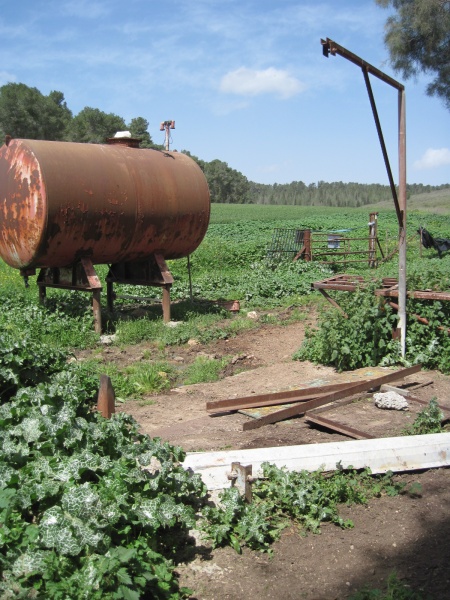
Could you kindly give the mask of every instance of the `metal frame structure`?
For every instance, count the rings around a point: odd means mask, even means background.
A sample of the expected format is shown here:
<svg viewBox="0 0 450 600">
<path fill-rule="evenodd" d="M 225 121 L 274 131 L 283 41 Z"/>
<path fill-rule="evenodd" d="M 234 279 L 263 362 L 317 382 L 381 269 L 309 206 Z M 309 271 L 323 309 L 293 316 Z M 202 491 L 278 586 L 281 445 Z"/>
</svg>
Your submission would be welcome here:
<svg viewBox="0 0 450 600">
<path fill-rule="evenodd" d="M 399 315 L 398 329 L 400 333 L 401 355 L 405 357 L 406 345 L 406 120 L 405 89 L 403 85 L 375 67 L 329 38 L 321 40 L 323 55 L 327 58 L 330 54 L 334 56 L 338 54 L 361 68 L 369 97 L 389 181 L 399 226 L 399 275 L 398 279 Z M 369 73 L 397 90 L 398 94 L 398 146 L 399 168 L 399 189 L 398 196 L 393 178 L 382 130 L 369 77 Z"/>
<path fill-rule="evenodd" d="M 39 290 L 39 300 L 41 304 L 45 304 L 47 287 L 83 291 L 92 293 L 92 305 L 95 331 L 100 334 L 102 328 L 101 311 L 101 297 L 102 285 L 93 265 L 89 258 L 83 258 L 72 266 L 61 268 L 41 268 L 37 279 L 37 283 Z"/>
<path fill-rule="evenodd" d="M 319 291 L 332 305 L 340 311 L 346 319 L 348 316 L 336 300 L 329 295 L 328 291 L 337 291 L 354 292 L 366 286 L 366 282 L 362 276 L 344 274 L 340 274 L 321 281 L 315 282 L 311 285 L 312 289 Z M 400 298 L 400 292 L 397 280 L 393 278 L 382 278 L 382 288 L 374 290 L 375 295 L 387 298 L 387 302 L 394 310 L 399 311 L 399 305 L 393 302 L 391 298 Z M 429 290 L 413 290 L 406 293 L 406 297 L 416 299 L 438 301 L 450 301 L 450 292 L 440 292 Z M 426 325 L 430 325 L 429 320 L 416 314 L 412 313 L 413 318 Z M 444 326 L 437 326 L 437 329 L 444 331 L 450 334 L 450 329 Z"/>
<path fill-rule="evenodd" d="M 381 254 L 382 260 L 386 259 L 378 237 L 377 228 L 377 211 L 369 214 L 369 235 L 362 237 L 352 237 L 345 235 L 345 231 L 335 232 L 312 231 L 308 229 L 297 229 L 276 228 L 273 233 L 272 240 L 267 252 L 267 256 L 270 260 L 279 261 L 286 257 L 296 261 L 301 258 L 306 261 L 318 260 L 322 264 L 327 264 L 367 262 L 370 267 L 374 268 L 378 267 L 377 246 Z M 355 249 L 352 242 L 368 241 L 368 250 L 359 249 L 360 245 Z M 356 258 L 357 255 L 364 256 L 364 258 Z"/>
<path fill-rule="evenodd" d="M 110 313 L 114 310 L 114 295 L 113 284 L 124 284 L 160 287 L 162 291 L 162 301 L 163 319 L 165 323 L 170 322 L 170 292 L 174 279 L 168 268 L 164 258 L 161 254 L 154 254 L 144 261 L 123 262 L 111 264 L 106 278 L 107 288 L 107 306 Z M 95 332 L 102 333 L 101 298 L 102 284 L 90 259 L 83 258 L 70 267 L 58 268 L 41 268 L 37 279 L 40 303 L 45 305 L 47 287 L 89 292 L 92 293 L 92 304 Z"/>
</svg>

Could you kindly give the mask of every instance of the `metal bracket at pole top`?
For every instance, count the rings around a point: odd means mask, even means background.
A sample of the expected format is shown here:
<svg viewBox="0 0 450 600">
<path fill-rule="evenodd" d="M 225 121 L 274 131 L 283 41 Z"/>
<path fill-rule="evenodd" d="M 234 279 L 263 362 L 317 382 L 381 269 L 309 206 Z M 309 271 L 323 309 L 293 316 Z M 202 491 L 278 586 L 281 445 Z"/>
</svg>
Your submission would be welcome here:
<svg viewBox="0 0 450 600">
<path fill-rule="evenodd" d="M 252 499 L 252 489 L 251 485 L 255 479 L 252 477 L 252 465 L 245 466 L 238 462 L 233 462 L 231 465 L 231 472 L 227 475 L 229 480 L 231 480 L 231 486 L 238 488 L 241 495 L 245 497 L 246 502 L 251 503 Z"/>
</svg>

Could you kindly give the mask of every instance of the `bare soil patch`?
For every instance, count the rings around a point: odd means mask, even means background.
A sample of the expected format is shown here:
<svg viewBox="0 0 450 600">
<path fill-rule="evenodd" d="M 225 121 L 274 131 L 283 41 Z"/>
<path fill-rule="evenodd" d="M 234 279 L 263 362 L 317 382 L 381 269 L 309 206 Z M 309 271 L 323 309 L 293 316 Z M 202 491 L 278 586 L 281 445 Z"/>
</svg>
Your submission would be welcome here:
<svg viewBox="0 0 450 600">
<path fill-rule="evenodd" d="M 295 529 L 287 530 L 273 547 L 273 557 L 244 550 L 241 556 L 229 548 L 212 550 L 206 545 L 193 546 L 178 568 L 180 583 L 195 590 L 193 597 L 199 600 L 255 598 L 264 599 L 303 599 L 307 600 L 347 598 L 364 586 L 382 587 L 393 569 L 416 590 L 422 590 L 425 598 L 437 600 L 450 598 L 450 520 L 448 511 L 450 504 L 450 469 L 441 469 L 398 475 L 405 482 L 420 482 L 422 489 L 420 496 L 402 495 L 371 500 L 367 506 L 342 507 L 342 515 L 353 520 L 355 528 L 348 530 L 325 524 L 320 535 L 301 536 Z M 268 326 L 204 346 L 195 344 L 168 350 L 167 358 L 179 364 L 194 360 L 200 353 L 217 357 L 234 357 L 229 374 L 219 382 L 179 387 L 167 393 L 146 397 L 145 403 L 129 402 L 119 408 L 133 415 L 147 434 L 160 437 L 189 451 L 236 449 L 329 442 L 348 439 L 343 435 L 307 425 L 302 417 L 244 432 L 241 425 L 252 417 L 239 413 L 212 417 L 205 412 L 206 401 L 293 389 L 379 375 L 381 370 L 366 369 L 356 373 L 337 373 L 330 368 L 292 361 L 292 355 L 300 346 L 304 336 L 304 322 L 278 326 Z M 413 421 L 421 407 L 414 405 L 407 412 L 383 411 L 374 407 L 372 398 L 364 395 L 349 404 L 325 415 L 381 438 L 398 434 Z M 428 401 L 435 396 L 441 403 L 450 405 L 450 378 L 435 372 L 422 372 L 401 383 L 433 381 L 415 392 L 419 398 Z M 139 360 L 146 346 L 121 349 L 107 348 L 108 358 L 126 363 Z"/>
</svg>

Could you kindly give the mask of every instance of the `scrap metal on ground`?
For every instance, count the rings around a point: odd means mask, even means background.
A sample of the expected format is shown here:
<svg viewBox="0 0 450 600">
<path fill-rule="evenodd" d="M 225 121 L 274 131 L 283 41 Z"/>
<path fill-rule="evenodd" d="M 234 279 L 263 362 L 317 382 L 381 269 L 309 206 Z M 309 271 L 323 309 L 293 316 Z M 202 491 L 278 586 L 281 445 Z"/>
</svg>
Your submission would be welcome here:
<svg viewBox="0 0 450 600">
<path fill-rule="evenodd" d="M 398 380 L 421 371 L 421 365 L 419 364 L 378 377 L 356 382 L 308 388 L 299 390 L 292 390 L 270 394 L 208 402 L 205 409 L 210 412 L 220 413 L 244 408 L 269 406 L 286 404 L 290 405 L 269 414 L 244 423 L 243 427 L 244 431 L 261 427 L 267 424 L 275 423 L 288 418 L 304 415 L 311 410 L 363 392 L 380 387 L 383 384 Z"/>
</svg>

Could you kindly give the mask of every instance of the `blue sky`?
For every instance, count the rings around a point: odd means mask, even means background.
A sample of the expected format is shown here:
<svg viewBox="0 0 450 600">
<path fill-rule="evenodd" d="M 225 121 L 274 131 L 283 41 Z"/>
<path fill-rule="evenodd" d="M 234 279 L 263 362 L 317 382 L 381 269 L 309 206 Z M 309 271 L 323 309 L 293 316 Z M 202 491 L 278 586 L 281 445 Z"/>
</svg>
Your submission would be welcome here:
<svg viewBox="0 0 450 600">
<path fill-rule="evenodd" d="M 47 94 L 52 90 L 62 91 L 74 116 L 87 105 L 122 116 L 127 122 L 140 115 L 149 121 L 149 131 L 155 143 L 164 143 L 158 124 L 164 120 L 176 120 L 176 128 L 172 133 L 172 149 L 186 150 L 206 161 L 221 159 L 253 181 L 270 183 L 334 181 L 389 184 L 361 70 L 340 56 L 323 58 L 320 38 L 329 37 L 401 82 L 401 76 L 392 72 L 383 40 L 384 24 L 389 12 L 368 0 L 19 0 L 0 0 L 0 85 L 18 81 Z M 425 96 L 426 78 L 406 82 L 407 182 L 438 185 L 450 182 L 450 113 L 439 99 Z M 374 93 L 395 180 L 398 182 L 397 91 L 371 77 Z"/>
</svg>

